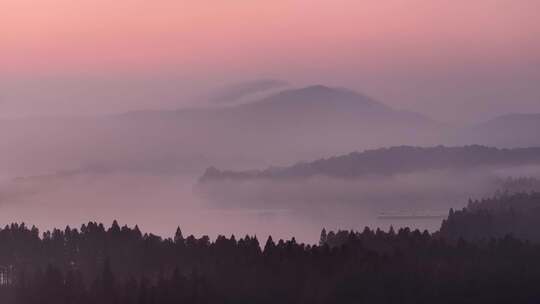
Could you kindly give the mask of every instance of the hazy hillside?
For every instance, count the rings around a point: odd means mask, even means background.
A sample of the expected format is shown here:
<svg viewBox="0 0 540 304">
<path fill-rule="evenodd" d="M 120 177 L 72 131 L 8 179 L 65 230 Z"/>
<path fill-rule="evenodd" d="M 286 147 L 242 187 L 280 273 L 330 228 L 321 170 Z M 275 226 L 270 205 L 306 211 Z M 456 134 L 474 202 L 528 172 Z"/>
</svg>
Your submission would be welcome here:
<svg viewBox="0 0 540 304">
<path fill-rule="evenodd" d="M 303 159 L 311 159 L 346 151 L 399 144 L 423 144 L 434 139 L 440 125 L 418 114 L 393 110 L 379 102 L 349 90 L 319 86 L 312 86 L 300 89 L 287 90 L 251 103 L 234 106 L 176 110 L 172 111 L 140 111 L 102 117 L 66 118 L 32 118 L 2 122 L 0 147 L 3 153 L 0 157 L 0 170 L 31 175 L 44 172 L 92 166 L 110 166 L 119 168 L 179 172 L 196 172 L 210 165 L 224 165 L 235 168 L 294 162 Z"/>
<path fill-rule="evenodd" d="M 540 114 L 509 114 L 497 117 L 484 123 L 478 124 L 466 129 L 461 136 L 465 142 L 489 145 L 501 147 L 527 147 L 540 145 Z"/>
</svg>

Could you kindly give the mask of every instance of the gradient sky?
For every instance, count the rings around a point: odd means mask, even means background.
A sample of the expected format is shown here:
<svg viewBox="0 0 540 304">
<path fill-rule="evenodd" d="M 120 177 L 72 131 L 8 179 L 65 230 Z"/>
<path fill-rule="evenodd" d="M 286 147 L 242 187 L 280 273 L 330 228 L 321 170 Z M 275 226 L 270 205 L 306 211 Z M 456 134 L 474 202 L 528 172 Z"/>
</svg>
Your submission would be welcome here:
<svg viewBox="0 0 540 304">
<path fill-rule="evenodd" d="M 95 114 L 147 108 L 173 108 L 193 103 L 202 90 L 227 83 L 270 77 L 280 78 L 298 84 L 318 83 L 346 86 L 373 96 L 394 107 L 418 111 L 442 120 L 457 122 L 485 119 L 508 112 L 540 112 L 540 0 L 439 0 L 151 0 L 0 0 L 0 116 Z"/>
</svg>

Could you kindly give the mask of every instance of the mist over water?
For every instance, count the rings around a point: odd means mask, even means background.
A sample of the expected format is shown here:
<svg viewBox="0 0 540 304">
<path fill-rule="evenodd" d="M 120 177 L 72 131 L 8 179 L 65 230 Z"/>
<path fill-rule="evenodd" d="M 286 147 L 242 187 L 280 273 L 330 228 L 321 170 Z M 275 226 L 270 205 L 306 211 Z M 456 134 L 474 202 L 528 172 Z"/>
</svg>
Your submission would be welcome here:
<svg viewBox="0 0 540 304">
<path fill-rule="evenodd" d="M 206 235 L 215 238 L 218 234 L 242 236 L 246 234 L 255 235 L 264 240 L 270 234 L 278 238 L 290 238 L 294 236 L 304 241 L 314 242 L 322 226 L 322 222 L 313 221 L 310 217 L 285 210 L 269 210 L 234 208 L 213 208 L 191 191 L 195 178 L 172 176 L 114 174 L 101 176 L 85 175 L 47 180 L 8 182 L 2 183 L 0 201 L 0 223 L 23 222 L 36 226 L 42 230 L 68 226 L 79 228 L 81 224 L 90 221 L 97 221 L 109 225 L 115 219 L 130 226 L 138 225 L 143 230 L 165 237 L 172 237 L 177 227 L 181 227 L 185 234 Z"/>
<path fill-rule="evenodd" d="M 255 303 L 259 304 L 336 303 L 540 303 L 540 112 L 540 0 L 409 1 L 397 0 L 245 0 L 221 1 L 121 0 L 0 0 L 0 304 L 76 304 Z"/>
<path fill-rule="evenodd" d="M 414 216 L 445 216 L 450 208 L 460 208 L 466 205 L 468 198 L 480 198 L 494 193 L 496 189 L 491 183 L 495 177 L 521 176 L 525 172 L 538 175 L 539 168 L 534 166 L 502 169 L 475 174 L 459 172 L 424 172 L 384 178 L 369 178 L 351 181 L 326 178 L 314 178 L 301 182 L 247 182 L 239 186 L 224 183 L 217 197 L 202 192 L 196 182 L 196 176 L 137 173 L 79 173 L 71 175 L 54 175 L 4 180 L 0 186 L 0 223 L 23 222 L 37 226 L 42 230 L 68 226 L 78 228 L 83 222 L 96 221 L 109 225 L 115 219 L 130 226 L 138 225 L 143 230 L 165 237 L 172 237 L 178 225 L 185 234 L 206 235 L 214 238 L 219 234 L 229 236 L 257 235 L 260 241 L 271 235 L 276 239 L 294 237 L 300 242 L 317 243 L 321 228 L 332 229 L 361 230 L 366 226 L 383 229 L 405 227 L 434 231 L 439 228 L 442 218 L 433 217 L 419 218 Z M 385 218 L 380 215 L 399 215 L 395 218 Z"/>
<path fill-rule="evenodd" d="M 362 230 L 365 226 L 383 229 L 405 227 L 436 231 L 450 208 L 458 209 L 466 205 L 468 199 L 491 196 L 498 190 L 493 182 L 498 178 L 538 176 L 538 166 L 508 166 L 537 161 L 531 151 L 515 152 L 506 166 L 462 168 L 460 157 L 480 162 L 484 153 L 497 157 L 503 150 L 475 147 L 449 149 L 438 144 L 467 142 L 468 128 L 459 130 L 418 113 L 397 110 L 364 94 L 349 89 L 314 85 L 301 88 L 288 88 L 247 103 L 233 99 L 233 105 L 171 110 L 140 111 L 96 117 L 25 118 L 0 122 L 0 219 L 0 223 L 25 222 L 43 230 L 66 226 L 77 227 L 90 220 L 110 224 L 114 220 L 166 237 L 172 236 L 178 226 L 188 235 L 256 235 L 262 240 L 271 234 L 275 239 L 295 237 L 299 241 L 316 243 L 322 228 Z M 392 148 L 369 151 L 376 161 L 370 165 L 373 175 L 354 179 L 345 179 L 316 176 L 300 180 L 269 181 L 219 182 L 207 188 L 198 181 L 205 169 L 213 166 L 235 170 L 269 167 L 271 171 L 281 166 L 317 160 L 330 160 L 339 155 L 352 156 L 351 152 L 382 147 Z M 410 168 L 398 174 L 378 176 L 377 172 L 399 167 L 411 155 L 416 155 Z M 233 95 L 244 97 L 245 91 L 260 93 L 260 82 L 233 88 Z M 340 163 L 329 171 L 347 174 L 355 163 Z M 434 160 L 448 170 L 428 170 L 423 168 L 424 159 L 428 163 Z M 518 123 L 515 129 L 530 133 L 529 122 L 524 127 Z M 484 138 L 489 138 L 490 133 L 479 133 Z"/>
</svg>

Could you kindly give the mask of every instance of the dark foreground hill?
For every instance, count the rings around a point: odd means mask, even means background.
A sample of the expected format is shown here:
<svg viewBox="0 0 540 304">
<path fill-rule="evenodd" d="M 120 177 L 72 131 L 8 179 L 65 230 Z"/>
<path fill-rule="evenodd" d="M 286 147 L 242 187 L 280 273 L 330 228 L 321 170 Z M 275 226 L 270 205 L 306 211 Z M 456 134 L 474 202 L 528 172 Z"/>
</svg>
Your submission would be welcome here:
<svg viewBox="0 0 540 304">
<path fill-rule="evenodd" d="M 95 222 L 83 225 L 80 230 L 68 228 L 44 233 L 40 239 L 37 229 L 15 224 L 0 230 L 0 298 L 3 304 L 57 304 L 61 303 L 92 304 L 123 303 L 127 304 L 220 303 L 462 303 L 537 303 L 540 299 L 540 292 L 537 285 L 540 280 L 540 247 L 511 237 L 496 238 L 488 244 L 448 241 L 438 235 L 406 228 L 387 232 L 367 228 L 361 233 L 338 233 L 345 236 L 339 245 L 330 243 L 336 234 L 323 232 L 320 245 L 299 244 L 294 239 L 274 242 L 270 237 L 263 246 L 256 237 L 230 238 L 220 236 L 213 242 L 207 237 L 196 238 L 192 236 L 184 238 L 179 229 L 173 239 L 165 239 L 149 234 L 142 234 L 138 228 L 121 227 L 115 222 L 109 229 Z"/>
<path fill-rule="evenodd" d="M 473 241 L 485 240 L 491 238 L 498 238 L 510 235 L 521 239 L 540 242 L 540 192 L 532 192 L 530 193 L 504 193 L 498 197 L 486 199 L 470 201 L 466 208 L 456 211 L 451 210 L 448 219 L 443 222 L 440 233 L 446 238 L 451 239 L 457 239 L 461 238 Z"/>
</svg>

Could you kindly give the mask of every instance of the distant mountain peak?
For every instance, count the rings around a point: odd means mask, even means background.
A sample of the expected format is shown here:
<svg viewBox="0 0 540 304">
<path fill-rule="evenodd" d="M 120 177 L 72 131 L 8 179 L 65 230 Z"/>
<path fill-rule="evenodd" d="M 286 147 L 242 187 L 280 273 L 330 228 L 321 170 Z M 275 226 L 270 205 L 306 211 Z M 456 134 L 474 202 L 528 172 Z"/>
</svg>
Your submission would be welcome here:
<svg viewBox="0 0 540 304">
<path fill-rule="evenodd" d="M 477 124 L 467 129 L 467 133 L 462 135 L 463 139 L 469 143 L 473 142 L 501 147 L 519 147 L 536 146 L 540 145 L 540 138 L 537 131 L 540 130 L 540 113 L 511 113 L 496 117 L 483 123 Z"/>
<path fill-rule="evenodd" d="M 390 108 L 383 104 L 367 96 L 346 88 L 332 87 L 319 84 L 298 88 L 285 90 L 270 96 L 253 104 L 276 104 L 291 105 L 295 104 L 300 105 L 312 105 L 316 104 L 332 106 L 338 103 L 342 105 L 357 106 L 367 107 L 372 109 L 385 110 L 390 110 Z"/>
<path fill-rule="evenodd" d="M 480 124 L 476 125 L 475 128 L 486 129 L 491 130 L 491 128 L 498 128 L 510 130 L 509 128 L 517 128 L 515 127 L 524 128 L 520 132 L 531 128 L 540 125 L 540 113 L 511 113 L 499 116 Z M 516 129 L 512 131 L 517 131 Z"/>
<path fill-rule="evenodd" d="M 341 89 L 328 86 L 320 84 L 314 84 L 316 85 L 311 85 L 297 89 L 295 90 L 298 91 L 310 92 L 327 93 L 325 92 L 331 93 L 339 90 L 341 91 L 345 91 L 345 90 L 346 89 Z M 346 90 L 346 91 L 350 91 L 351 90 Z"/>
<path fill-rule="evenodd" d="M 317 84 L 299 88 L 285 90 L 279 93 L 281 95 L 298 95 L 318 97 L 353 97 L 370 98 L 354 91 L 349 89 L 338 87 L 333 87 Z"/>
</svg>

